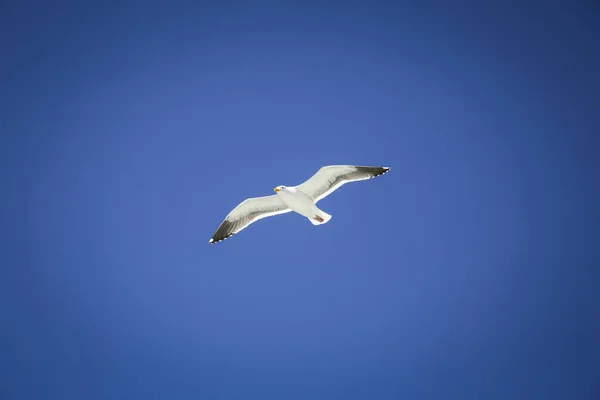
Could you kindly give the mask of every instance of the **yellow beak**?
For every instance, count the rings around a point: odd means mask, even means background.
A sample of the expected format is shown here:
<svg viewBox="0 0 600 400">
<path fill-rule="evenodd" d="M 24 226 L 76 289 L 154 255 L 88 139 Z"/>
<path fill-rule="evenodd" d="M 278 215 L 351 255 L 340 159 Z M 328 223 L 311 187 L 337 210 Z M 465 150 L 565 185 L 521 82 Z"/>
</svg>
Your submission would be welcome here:
<svg viewBox="0 0 600 400">
<path fill-rule="evenodd" d="M 281 189 L 278 188 L 274 188 L 274 192 L 276 193 Z"/>
</svg>

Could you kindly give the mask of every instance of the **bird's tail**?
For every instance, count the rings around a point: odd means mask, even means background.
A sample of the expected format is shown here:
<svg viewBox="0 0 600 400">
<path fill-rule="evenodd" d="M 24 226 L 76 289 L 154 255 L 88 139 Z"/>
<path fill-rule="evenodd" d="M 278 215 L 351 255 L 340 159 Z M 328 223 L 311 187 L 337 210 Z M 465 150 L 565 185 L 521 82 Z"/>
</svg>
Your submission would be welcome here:
<svg viewBox="0 0 600 400">
<path fill-rule="evenodd" d="M 327 223 L 331 218 L 332 216 L 326 213 L 319 209 L 319 213 L 315 216 L 309 219 L 313 225 L 319 225 Z"/>
</svg>

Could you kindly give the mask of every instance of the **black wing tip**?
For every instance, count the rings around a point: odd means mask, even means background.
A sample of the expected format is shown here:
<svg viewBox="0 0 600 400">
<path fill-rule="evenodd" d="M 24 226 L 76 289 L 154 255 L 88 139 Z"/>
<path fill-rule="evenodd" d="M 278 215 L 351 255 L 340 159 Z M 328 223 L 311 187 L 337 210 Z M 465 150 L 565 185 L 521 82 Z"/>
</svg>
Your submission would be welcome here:
<svg viewBox="0 0 600 400">
<path fill-rule="evenodd" d="M 391 168 L 392 167 L 382 167 L 362 166 L 358 166 L 354 168 L 357 168 L 360 172 L 362 169 L 362 171 L 373 175 L 370 177 L 373 178 L 384 174 L 388 172 Z"/>
<path fill-rule="evenodd" d="M 372 177 L 375 177 L 383 175 L 387 173 L 391 168 L 389 167 L 381 167 L 379 172 L 378 170 Z"/>
<path fill-rule="evenodd" d="M 235 234 L 235 225 L 226 218 L 221 224 L 212 236 L 210 240 L 209 239 L 209 244 L 215 244 L 227 239 Z"/>
<path fill-rule="evenodd" d="M 235 235 L 235 233 L 231 233 L 231 234 L 219 237 L 217 237 L 215 236 L 210 239 L 208 243 L 211 244 L 215 244 L 223 241 L 229 238 L 234 235 Z"/>
</svg>

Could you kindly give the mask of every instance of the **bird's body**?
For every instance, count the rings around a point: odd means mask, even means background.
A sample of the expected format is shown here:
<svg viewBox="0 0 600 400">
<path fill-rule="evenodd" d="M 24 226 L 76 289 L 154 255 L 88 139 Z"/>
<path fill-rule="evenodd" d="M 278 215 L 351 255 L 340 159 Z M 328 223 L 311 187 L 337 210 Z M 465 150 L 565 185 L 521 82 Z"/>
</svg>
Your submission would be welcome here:
<svg viewBox="0 0 600 400">
<path fill-rule="evenodd" d="M 331 217 L 331 216 L 319 209 L 311 197 L 300 190 L 296 187 L 284 187 L 277 190 L 276 193 L 286 205 L 289 208 L 299 214 L 308 218 L 314 224 L 326 223 Z"/>
<path fill-rule="evenodd" d="M 276 195 L 247 199 L 230 212 L 208 243 L 216 243 L 230 237 L 260 219 L 293 211 L 309 219 L 313 225 L 319 225 L 327 223 L 332 216 L 317 208 L 316 203 L 337 189 L 345 183 L 369 179 L 386 173 L 390 167 L 375 167 L 343 165 L 324 166 L 308 180 L 301 184 L 293 187 L 279 186 L 274 189 Z"/>
</svg>

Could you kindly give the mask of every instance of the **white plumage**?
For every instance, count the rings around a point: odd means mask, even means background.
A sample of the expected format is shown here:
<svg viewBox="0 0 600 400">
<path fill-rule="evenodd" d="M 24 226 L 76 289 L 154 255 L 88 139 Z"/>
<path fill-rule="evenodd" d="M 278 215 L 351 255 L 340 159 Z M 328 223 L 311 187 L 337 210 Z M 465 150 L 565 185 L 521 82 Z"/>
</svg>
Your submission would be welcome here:
<svg viewBox="0 0 600 400">
<path fill-rule="evenodd" d="M 369 179 L 386 173 L 391 168 L 387 167 L 355 166 L 349 165 L 334 165 L 323 167 L 309 179 L 300 185 L 293 187 L 279 186 L 274 189 L 276 195 L 246 199 L 230 212 L 208 242 L 212 244 L 226 239 L 242 230 L 251 224 L 263 218 L 293 211 L 308 218 L 315 225 L 327 223 L 332 217 L 318 208 L 316 203 L 346 183 Z"/>
</svg>

